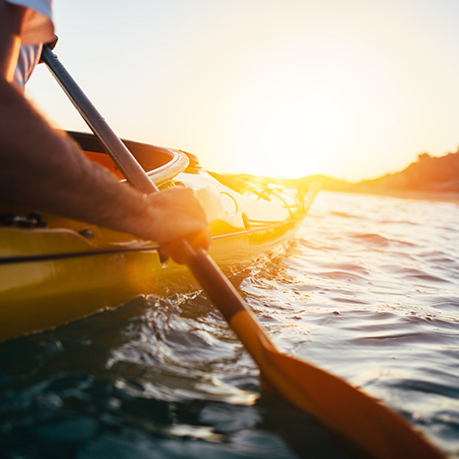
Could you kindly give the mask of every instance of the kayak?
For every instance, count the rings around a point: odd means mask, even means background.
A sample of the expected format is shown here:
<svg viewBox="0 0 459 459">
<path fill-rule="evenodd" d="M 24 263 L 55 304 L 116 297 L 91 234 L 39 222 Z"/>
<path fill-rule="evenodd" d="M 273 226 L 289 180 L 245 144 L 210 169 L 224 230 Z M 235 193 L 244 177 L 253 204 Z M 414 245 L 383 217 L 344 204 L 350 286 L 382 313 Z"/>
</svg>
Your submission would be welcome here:
<svg viewBox="0 0 459 459">
<path fill-rule="evenodd" d="M 56 327 L 108 308 L 113 308 L 140 294 L 164 294 L 188 288 L 194 281 L 185 266 L 160 259 L 156 242 L 140 240 L 134 236 L 5 202 L 0 203 L 0 341 Z M 209 253 L 221 268 L 226 271 L 249 265 L 259 258 L 271 256 L 282 248 L 292 238 L 311 205 L 318 190 L 318 186 L 283 186 L 226 174 L 211 173 L 202 168 L 197 157 L 186 152 L 124 140 L 123 142 L 147 172 L 148 177 L 161 189 L 180 185 L 192 188 L 205 209 L 210 224 L 213 242 Z M 123 177 L 93 134 L 69 132 L 70 136 L 78 143 L 87 157 L 107 168 L 123 182 Z"/>
</svg>

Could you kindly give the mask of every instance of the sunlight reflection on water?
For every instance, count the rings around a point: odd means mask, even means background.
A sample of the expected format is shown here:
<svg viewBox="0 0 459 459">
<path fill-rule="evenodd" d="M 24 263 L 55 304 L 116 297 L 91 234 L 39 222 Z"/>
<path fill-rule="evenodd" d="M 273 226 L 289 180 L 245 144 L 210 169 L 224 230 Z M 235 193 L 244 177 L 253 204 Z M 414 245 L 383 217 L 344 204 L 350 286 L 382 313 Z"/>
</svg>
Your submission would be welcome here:
<svg viewBox="0 0 459 459">
<path fill-rule="evenodd" d="M 412 201 L 392 198 L 322 192 L 298 234 L 296 241 L 278 263 L 280 270 L 272 268 L 266 278 L 247 278 L 242 285 L 243 290 L 262 308 L 269 307 L 269 300 L 279 303 L 279 290 L 284 296 L 284 304 L 288 304 L 288 312 L 276 309 L 275 316 L 283 315 L 282 327 L 271 327 L 271 335 L 278 346 L 347 379 L 401 412 L 446 450 L 459 455 L 459 413 L 457 407 L 459 392 L 458 354 L 459 314 L 459 237 L 456 230 L 459 226 L 459 206 L 452 204 Z M 289 320 L 289 315 L 294 315 L 295 320 Z M 298 321 L 308 327 L 298 326 Z"/>
<path fill-rule="evenodd" d="M 259 398 L 258 370 L 204 294 L 197 292 L 162 298 L 136 298 L 115 311 L 105 312 L 54 331 L 0 345 L 0 444 L 6 445 L 7 457 L 63 457 L 98 458 L 107 457 L 174 458 L 204 457 L 243 458 L 348 457 L 343 448 L 309 417 L 265 395 Z M 459 209 L 458 205 L 370 196 L 321 192 L 292 244 L 271 262 L 243 270 L 231 277 L 278 347 L 347 379 L 404 415 L 447 453 L 459 458 L 459 236 Z"/>
</svg>

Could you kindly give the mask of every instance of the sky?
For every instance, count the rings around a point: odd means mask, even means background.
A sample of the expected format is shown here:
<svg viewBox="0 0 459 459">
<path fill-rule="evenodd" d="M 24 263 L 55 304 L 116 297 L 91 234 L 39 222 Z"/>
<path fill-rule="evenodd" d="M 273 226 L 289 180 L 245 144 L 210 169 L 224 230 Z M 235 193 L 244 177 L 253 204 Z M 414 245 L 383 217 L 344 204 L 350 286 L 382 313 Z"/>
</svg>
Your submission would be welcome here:
<svg viewBox="0 0 459 459">
<path fill-rule="evenodd" d="M 133 0 L 129 1 L 81 0 L 77 2 L 54 0 L 54 19 L 59 42 L 55 50 L 60 59 L 118 135 L 124 138 L 188 151 L 198 156 L 203 167 L 212 171 L 256 174 L 290 178 L 321 174 L 352 181 L 376 177 L 403 169 L 425 151 L 437 157 L 458 150 L 459 136 L 459 0 Z M 36 70 L 25 93 L 55 126 L 69 130 L 90 131 L 42 64 Z"/>
</svg>

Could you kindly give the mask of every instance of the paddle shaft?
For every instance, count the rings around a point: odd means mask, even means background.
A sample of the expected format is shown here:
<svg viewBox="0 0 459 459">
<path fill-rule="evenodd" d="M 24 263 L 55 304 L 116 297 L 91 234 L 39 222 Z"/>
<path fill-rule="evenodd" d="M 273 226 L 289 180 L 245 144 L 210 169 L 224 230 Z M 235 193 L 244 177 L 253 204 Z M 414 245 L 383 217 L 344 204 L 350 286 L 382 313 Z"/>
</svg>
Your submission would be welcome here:
<svg viewBox="0 0 459 459">
<path fill-rule="evenodd" d="M 135 158 L 110 127 L 102 116 L 94 106 L 59 60 L 52 50 L 48 47 L 44 45 L 42 53 L 42 60 L 46 65 L 56 80 L 95 135 L 128 182 L 131 185 L 143 193 L 149 194 L 158 191 L 157 187 L 149 178 Z"/>
<path fill-rule="evenodd" d="M 136 159 L 118 137 L 72 77 L 49 47 L 43 46 L 42 59 L 56 80 L 87 124 L 101 143 L 130 185 L 143 193 L 149 194 L 159 191 Z M 185 261 L 190 270 L 228 321 L 236 312 L 246 309 L 244 301 L 216 265 L 204 251 L 198 251 L 185 241 L 181 242 L 185 257 Z"/>
</svg>

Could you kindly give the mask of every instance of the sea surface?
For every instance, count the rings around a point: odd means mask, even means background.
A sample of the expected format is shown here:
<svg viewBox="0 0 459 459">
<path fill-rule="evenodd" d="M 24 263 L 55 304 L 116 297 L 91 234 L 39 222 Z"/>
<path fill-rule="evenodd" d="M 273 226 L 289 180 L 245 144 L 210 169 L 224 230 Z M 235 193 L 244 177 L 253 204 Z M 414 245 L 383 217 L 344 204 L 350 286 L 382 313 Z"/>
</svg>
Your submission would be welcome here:
<svg viewBox="0 0 459 459">
<path fill-rule="evenodd" d="M 115 311 L 107 311 L 50 332 L 0 344 L 0 457 L 9 459 L 46 458 L 176 459 L 183 458 L 353 458 L 352 452 L 315 420 L 271 396 L 261 393 L 256 366 L 203 292 L 194 291 L 163 297 L 137 297 Z M 294 241 L 272 260 L 241 269 L 230 277 L 278 348 L 336 374 L 397 411 L 450 457 L 459 458 L 459 204 L 342 193 L 320 192 Z"/>
</svg>

